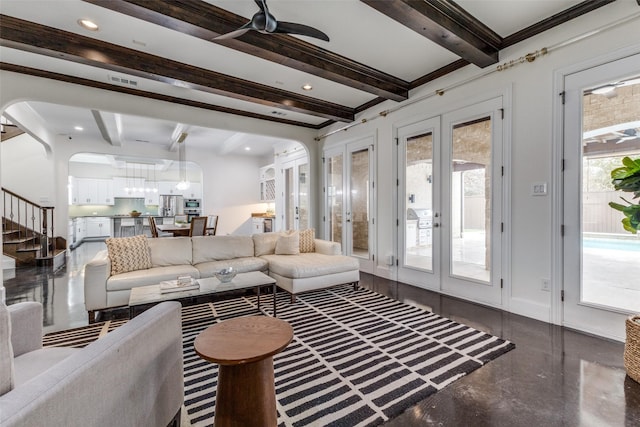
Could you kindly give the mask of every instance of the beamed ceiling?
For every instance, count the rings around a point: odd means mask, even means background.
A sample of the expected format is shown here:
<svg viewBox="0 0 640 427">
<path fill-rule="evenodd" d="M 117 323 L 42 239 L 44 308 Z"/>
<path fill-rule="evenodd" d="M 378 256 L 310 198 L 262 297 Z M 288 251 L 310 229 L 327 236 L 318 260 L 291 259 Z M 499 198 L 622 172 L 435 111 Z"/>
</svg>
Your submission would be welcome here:
<svg viewBox="0 0 640 427">
<path fill-rule="evenodd" d="M 308 37 L 250 31 L 234 39 L 213 39 L 245 24 L 259 8 L 253 0 L 174 0 L 169 2 L 148 0 L 3 0 L 0 18 L 0 69 L 205 109 L 310 128 L 319 129 L 334 122 L 352 122 L 358 112 L 386 100 L 400 102 L 407 99 L 412 89 L 465 66 L 484 68 L 499 63 L 502 49 L 607 5 L 614 0 L 552 0 L 548 1 L 526 0 L 514 2 L 473 0 L 455 2 L 448 0 L 349 0 L 333 1 L 311 0 L 268 0 L 269 11 L 280 21 L 301 23 L 320 29 L 329 36 L 330 42 Z M 88 31 L 76 23 L 81 18 L 91 19 L 100 26 L 99 31 Z M 308 82 L 314 89 L 306 92 L 300 87 Z"/>
</svg>

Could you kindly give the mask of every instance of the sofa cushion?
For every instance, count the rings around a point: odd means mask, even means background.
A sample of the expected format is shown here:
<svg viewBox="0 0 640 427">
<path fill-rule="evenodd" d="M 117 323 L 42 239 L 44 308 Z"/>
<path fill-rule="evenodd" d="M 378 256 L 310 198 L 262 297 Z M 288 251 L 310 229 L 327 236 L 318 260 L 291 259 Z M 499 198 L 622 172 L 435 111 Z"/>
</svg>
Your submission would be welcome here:
<svg viewBox="0 0 640 427">
<path fill-rule="evenodd" d="M 11 325 L 9 312 L 4 302 L 0 301 L 0 396 L 12 390 L 14 386 L 14 366 L 13 364 L 14 358 L 11 341 Z"/>
<path fill-rule="evenodd" d="M 212 261 L 196 264 L 194 267 L 198 269 L 201 278 L 208 277 L 213 277 L 215 272 L 227 267 L 231 267 L 239 273 L 243 273 L 255 271 L 264 271 L 268 270 L 268 264 L 266 260 L 256 257 L 242 257 L 244 258 L 239 258 L 227 260 Z"/>
<path fill-rule="evenodd" d="M 299 231 L 299 249 L 300 253 L 311 253 L 315 252 L 315 229 L 311 228 L 304 230 Z"/>
<path fill-rule="evenodd" d="M 272 232 L 268 233 L 264 233 L 254 234 L 252 237 L 254 244 L 255 256 L 258 256 L 275 254 L 275 250 L 277 239 L 284 233 L 278 232 Z"/>
<path fill-rule="evenodd" d="M 157 267 L 177 265 L 192 264 L 192 245 L 190 237 L 165 237 L 149 239 L 148 242 L 151 258 L 152 266 Z"/>
<path fill-rule="evenodd" d="M 56 364 L 79 351 L 81 349 L 68 347 L 49 347 L 29 352 L 15 358 L 15 385 L 18 387 L 23 384 L 51 368 Z"/>
<path fill-rule="evenodd" d="M 223 236 L 200 236 L 192 238 L 193 246 L 193 263 L 194 265 L 209 261 L 224 260 L 236 258 L 250 257 L 254 256 L 254 244 L 251 236 L 236 236 L 227 235 Z"/>
<path fill-rule="evenodd" d="M 315 253 L 304 253 L 297 256 L 267 255 L 261 257 L 268 261 L 269 265 L 269 271 L 288 278 L 305 278 L 344 272 L 348 271 L 359 270 L 359 264 L 357 260 L 353 258 L 341 255 L 327 255 Z"/>
<path fill-rule="evenodd" d="M 119 238 L 107 238 L 105 242 L 111 262 L 111 275 L 115 275 L 132 271 L 151 268 L 151 261 L 149 249 L 146 236 L 140 235 L 138 236 Z"/>
<path fill-rule="evenodd" d="M 276 242 L 275 253 L 277 255 L 297 255 L 300 253 L 299 244 L 299 234 L 297 230 L 292 230 L 278 237 Z"/>
<path fill-rule="evenodd" d="M 162 281 L 167 280 L 174 280 L 180 275 L 190 275 L 196 279 L 200 277 L 198 270 L 190 264 L 184 264 L 182 265 L 156 267 L 146 270 L 142 270 L 129 272 L 110 277 L 107 281 L 106 287 L 107 291 L 129 290 L 135 287 L 157 284 Z"/>
</svg>

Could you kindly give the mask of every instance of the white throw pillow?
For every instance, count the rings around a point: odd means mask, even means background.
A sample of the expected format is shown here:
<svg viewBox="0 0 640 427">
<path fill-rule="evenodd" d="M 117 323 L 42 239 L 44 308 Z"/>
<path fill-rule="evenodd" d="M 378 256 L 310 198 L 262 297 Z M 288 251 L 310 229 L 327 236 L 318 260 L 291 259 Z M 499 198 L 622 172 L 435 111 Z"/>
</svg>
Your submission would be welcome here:
<svg viewBox="0 0 640 427">
<path fill-rule="evenodd" d="M 279 237 L 276 243 L 275 252 L 276 255 L 297 255 L 300 253 L 299 242 L 299 234 L 297 230 L 293 230 L 287 232 Z"/>
</svg>

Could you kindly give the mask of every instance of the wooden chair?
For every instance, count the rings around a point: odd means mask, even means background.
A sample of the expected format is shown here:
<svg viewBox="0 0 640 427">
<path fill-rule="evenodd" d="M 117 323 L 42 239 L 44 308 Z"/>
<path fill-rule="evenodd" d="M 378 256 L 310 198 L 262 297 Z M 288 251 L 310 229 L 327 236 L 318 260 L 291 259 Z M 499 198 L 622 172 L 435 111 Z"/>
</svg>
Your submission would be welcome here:
<svg viewBox="0 0 640 427">
<path fill-rule="evenodd" d="M 207 217 L 193 217 L 191 220 L 191 224 L 189 236 L 202 236 L 206 235 Z"/>
<path fill-rule="evenodd" d="M 148 218 L 149 222 L 149 225 L 152 237 L 152 238 L 165 237 L 173 237 L 173 233 L 164 232 L 160 233 L 158 231 L 157 226 L 156 228 L 155 218 L 151 217 Z"/>
<path fill-rule="evenodd" d="M 218 215 L 210 215 L 206 218 L 208 218 L 206 231 L 207 235 L 216 235 L 218 218 Z"/>
</svg>

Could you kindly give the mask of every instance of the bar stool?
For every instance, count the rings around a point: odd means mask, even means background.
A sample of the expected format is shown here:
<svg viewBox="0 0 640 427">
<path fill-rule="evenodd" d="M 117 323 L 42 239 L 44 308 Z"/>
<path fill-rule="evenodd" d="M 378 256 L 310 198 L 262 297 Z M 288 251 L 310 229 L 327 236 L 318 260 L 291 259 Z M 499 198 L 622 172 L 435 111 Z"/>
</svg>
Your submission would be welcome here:
<svg viewBox="0 0 640 427">
<path fill-rule="evenodd" d="M 120 233 L 120 237 L 128 236 L 132 236 L 135 235 L 135 218 L 122 218 L 121 221 Z"/>
</svg>

